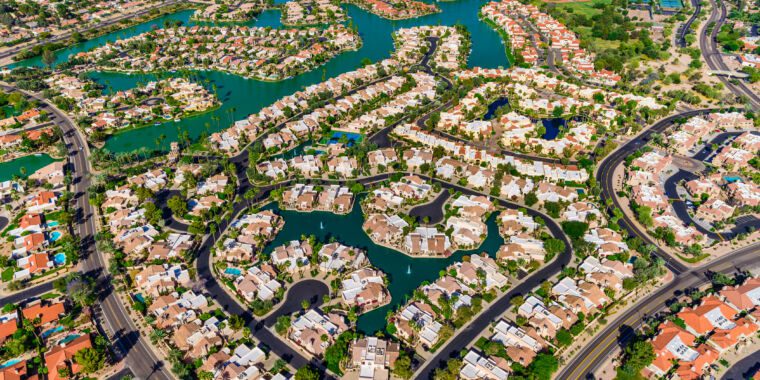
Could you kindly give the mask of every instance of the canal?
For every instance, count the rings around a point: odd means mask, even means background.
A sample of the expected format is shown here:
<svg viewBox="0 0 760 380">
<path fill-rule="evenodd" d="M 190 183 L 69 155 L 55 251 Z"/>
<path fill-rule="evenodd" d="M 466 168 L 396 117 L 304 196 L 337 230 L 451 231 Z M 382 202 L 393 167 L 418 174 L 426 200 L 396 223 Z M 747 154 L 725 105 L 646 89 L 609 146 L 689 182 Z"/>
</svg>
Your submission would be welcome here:
<svg viewBox="0 0 760 380">
<path fill-rule="evenodd" d="M 55 161 L 53 158 L 46 154 L 33 155 L 28 155 L 5 162 L 0 163 L 0 181 L 4 181 L 11 180 L 14 176 L 18 176 L 24 178 L 45 166 Z"/>
<path fill-rule="evenodd" d="M 143 148 L 150 150 L 158 149 L 154 143 L 162 134 L 166 137 L 159 148 L 165 151 L 171 142 L 177 141 L 180 133 L 187 131 L 192 139 L 197 139 L 204 133 L 209 134 L 229 127 L 232 121 L 241 119 L 273 103 L 278 99 L 311 85 L 360 67 L 362 60 L 366 58 L 376 61 L 389 57 L 393 50 L 392 34 L 394 30 L 421 25 L 450 25 L 461 24 L 467 27 L 474 42 L 468 61 L 469 67 L 505 67 L 509 66 L 502 41 L 496 32 L 478 19 L 479 8 L 487 2 L 483 0 L 463 0 L 437 3 L 443 12 L 409 20 L 391 21 L 380 18 L 353 5 L 344 5 L 350 18 L 347 23 L 357 28 L 363 40 L 363 46 L 356 51 L 343 53 L 315 70 L 278 82 L 263 82 L 217 72 L 193 72 L 188 76 L 214 90 L 223 103 L 218 110 L 176 122 L 170 121 L 157 126 L 127 130 L 110 137 L 104 147 L 113 153 L 130 152 Z M 56 56 L 57 63 L 64 62 L 71 55 L 92 49 L 103 44 L 149 31 L 155 28 L 162 28 L 166 21 L 179 21 L 191 25 L 195 23 L 189 20 L 193 10 L 186 10 L 172 14 L 57 51 Z M 112 90 L 125 90 L 154 79 L 156 75 L 130 75 L 111 73 L 91 73 L 92 78 Z M 279 10 L 271 10 L 261 14 L 259 18 L 246 25 L 281 27 Z M 41 65 L 41 58 L 37 57 L 11 65 L 16 66 Z M 188 75 L 179 73 L 168 73 L 164 75 Z"/>
<path fill-rule="evenodd" d="M 223 105 L 214 111 L 176 122 L 171 121 L 155 126 L 128 130 L 115 134 L 106 141 L 105 148 L 113 153 L 132 152 L 141 149 L 164 150 L 186 130 L 192 139 L 227 128 L 235 121 L 257 112 L 282 97 L 345 72 L 356 70 L 365 58 L 374 62 L 389 57 L 393 50 L 392 32 L 397 29 L 425 25 L 464 25 L 471 34 L 472 48 L 468 60 L 468 67 L 508 67 L 509 63 L 498 33 L 479 20 L 478 13 L 485 0 L 462 0 L 436 3 L 443 12 L 410 20 L 392 21 L 375 16 L 353 5 L 344 5 L 349 17 L 348 24 L 356 27 L 364 42 L 360 49 L 339 55 L 315 70 L 278 82 L 263 82 L 214 71 L 204 71 L 165 73 L 160 76 L 185 76 L 204 85 L 216 93 Z M 384 329 L 386 313 L 399 305 L 424 281 L 434 281 L 445 267 L 461 259 L 463 255 L 487 252 L 493 256 L 503 242 L 493 216 L 487 221 L 488 235 L 481 247 L 471 251 L 459 251 L 447 259 L 412 258 L 397 251 L 374 244 L 362 229 L 363 219 L 361 208 L 356 205 L 349 215 L 338 215 L 324 212 L 300 213 L 278 209 L 277 204 L 269 204 L 268 208 L 280 213 L 286 221 L 283 231 L 266 247 L 265 253 L 290 240 L 300 239 L 302 235 L 314 235 L 323 243 L 333 239 L 346 245 L 366 249 L 370 262 L 389 276 L 392 300 L 390 304 L 359 316 L 358 329 L 369 334 Z M 163 27 L 166 22 L 179 21 L 187 25 L 196 24 L 190 20 L 193 10 L 185 10 L 94 39 L 56 52 L 56 64 L 66 61 L 70 55 L 90 50 L 103 44 Z M 106 91 L 125 90 L 156 79 L 159 75 L 131 75 L 93 71 L 91 78 L 106 87 Z M 23 166 L 30 173 L 53 160 L 47 156 L 31 156 L 0 165 L 0 176 L 16 174 Z M 279 10 L 270 10 L 245 25 L 281 27 Z M 16 63 L 11 66 L 42 65 L 40 57 Z M 157 142 L 162 135 L 166 137 L 159 146 Z"/>
<path fill-rule="evenodd" d="M 269 255 L 275 248 L 292 240 L 299 240 L 303 236 L 314 235 L 319 241 L 326 243 L 333 240 L 343 244 L 365 250 L 372 265 L 385 273 L 389 280 L 389 289 L 392 299 L 390 304 L 371 311 L 360 316 L 357 323 L 357 329 L 369 335 L 384 329 L 386 324 L 385 318 L 388 311 L 392 311 L 397 305 L 402 304 L 423 281 L 434 282 L 439 276 L 439 272 L 451 264 L 460 261 L 463 256 L 486 252 L 493 257 L 504 242 L 499 233 L 495 213 L 487 220 L 488 234 L 482 245 L 477 249 L 457 252 L 447 258 L 413 258 L 398 251 L 374 244 L 362 228 L 364 220 L 359 204 L 361 196 L 356 199 L 353 210 L 348 215 L 338 215 L 327 212 L 317 212 L 305 213 L 287 210 L 280 210 L 276 203 L 271 203 L 262 208 L 274 211 L 285 219 L 285 227 L 263 251 Z"/>
</svg>

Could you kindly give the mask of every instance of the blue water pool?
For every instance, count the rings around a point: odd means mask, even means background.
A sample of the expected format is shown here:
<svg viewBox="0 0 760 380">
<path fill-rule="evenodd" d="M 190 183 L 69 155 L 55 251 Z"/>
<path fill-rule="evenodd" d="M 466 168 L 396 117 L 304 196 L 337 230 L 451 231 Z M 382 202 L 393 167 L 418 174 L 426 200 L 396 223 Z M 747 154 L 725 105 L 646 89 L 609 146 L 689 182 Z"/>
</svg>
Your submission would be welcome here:
<svg viewBox="0 0 760 380">
<path fill-rule="evenodd" d="M 238 276 L 242 274 L 242 270 L 238 268 L 234 268 L 230 267 L 231 268 L 226 268 L 224 271 L 224 273 L 229 275 Z"/>
<path fill-rule="evenodd" d="M 12 359 L 0 365 L 0 368 L 6 368 L 14 365 L 22 361 L 20 360 L 22 359 Z"/>
<path fill-rule="evenodd" d="M 50 236 L 50 240 L 53 241 L 53 242 L 58 240 L 62 235 L 62 233 L 58 231 L 53 231 Z"/>
<path fill-rule="evenodd" d="M 46 223 L 48 227 L 55 227 L 59 225 L 59 222 L 57 221 L 49 221 Z"/>
<path fill-rule="evenodd" d="M 53 260 L 56 265 L 62 265 L 66 264 L 66 254 L 64 253 L 58 253 L 53 256 Z"/>
<path fill-rule="evenodd" d="M 345 136 L 348 141 L 347 146 L 353 146 L 357 142 L 361 141 L 362 136 L 361 134 L 355 133 L 337 131 L 332 134 L 329 140 L 328 144 L 334 144 L 339 143 L 341 138 Z"/>
<path fill-rule="evenodd" d="M 731 183 L 737 182 L 741 181 L 741 177 L 735 176 L 724 176 L 723 178 L 726 182 Z"/>
<path fill-rule="evenodd" d="M 660 0 L 660 4 L 662 8 L 679 9 L 683 7 L 683 6 L 680 0 Z"/>
<path fill-rule="evenodd" d="M 49 336 L 58 332 L 63 331 L 63 326 L 57 326 L 57 327 L 44 331 L 41 333 L 41 337 L 44 338 L 45 338 Z"/>
<path fill-rule="evenodd" d="M 139 302 L 144 303 L 145 303 L 145 300 L 141 293 L 137 293 L 132 297 Z"/>
<path fill-rule="evenodd" d="M 59 345 L 68 343 L 80 337 L 82 335 L 76 334 L 71 334 L 67 336 L 59 341 Z"/>
</svg>

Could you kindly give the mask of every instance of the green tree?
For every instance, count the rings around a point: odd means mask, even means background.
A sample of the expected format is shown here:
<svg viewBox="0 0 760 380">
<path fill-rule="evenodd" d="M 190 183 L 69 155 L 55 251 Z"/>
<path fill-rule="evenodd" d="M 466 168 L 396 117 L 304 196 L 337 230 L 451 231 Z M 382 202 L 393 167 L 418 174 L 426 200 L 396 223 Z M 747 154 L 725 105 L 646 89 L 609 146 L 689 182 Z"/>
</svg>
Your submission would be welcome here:
<svg viewBox="0 0 760 380">
<path fill-rule="evenodd" d="M 305 365 L 298 369 L 295 374 L 295 380 L 319 380 L 320 377 L 318 372 L 314 368 L 309 365 Z"/>
<path fill-rule="evenodd" d="M 275 329 L 278 334 L 284 336 L 287 332 L 291 324 L 291 320 L 289 316 L 284 315 L 278 317 L 275 324 Z"/>
<path fill-rule="evenodd" d="M 537 194 L 536 196 L 535 192 L 529 192 L 529 193 L 525 195 L 525 197 L 524 201 L 527 206 L 531 206 L 537 203 L 538 201 Z"/>
<path fill-rule="evenodd" d="M 46 66 L 51 67 L 52 67 L 55 62 L 56 58 L 54 53 L 50 50 L 48 49 L 44 49 L 42 55 L 42 61 Z"/>
<path fill-rule="evenodd" d="M 535 358 L 528 368 L 528 372 L 534 375 L 536 379 L 545 380 L 551 380 L 553 373 L 557 371 L 559 367 L 559 363 L 556 357 L 548 353 L 539 353 Z"/>
<path fill-rule="evenodd" d="M 96 372 L 105 366 L 105 353 L 91 347 L 88 347 L 77 352 L 74 357 L 74 361 L 81 366 L 83 373 L 88 374 Z"/>
<path fill-rule="evenodd" d="M 401 352 L 394 365 L 393 372 L 394 374 L 403 379 L 408 379 L 412 377 L 413 373 L 411 359 L 409 355 L 404 352 Z"/>
<path fill-rule="evenodd" d="M 181 217 L 185 215 L 188 211 L 187 204 L 180 196 L 176 195 L 167 200 L 167 204 L 174 216 Z"/>
</svg>

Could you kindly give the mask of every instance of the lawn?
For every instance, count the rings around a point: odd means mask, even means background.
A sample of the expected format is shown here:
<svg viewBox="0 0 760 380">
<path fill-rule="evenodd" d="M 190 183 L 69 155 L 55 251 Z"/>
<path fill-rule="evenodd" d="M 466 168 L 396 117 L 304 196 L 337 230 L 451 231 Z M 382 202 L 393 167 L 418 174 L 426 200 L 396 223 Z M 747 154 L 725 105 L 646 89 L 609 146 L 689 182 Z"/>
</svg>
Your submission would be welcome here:
<svg viewBox="0 0 760 380">
<path fill-rule="evenodd" d="M 12 281 L 14 272 L 14 268 L 6 268 L 6 269 L 2 271 L 2 281 L 4 282 L 8 282 Z"/>
<path fill-rule="evenodd" d="M 577 14 L 582 14 L 590 18 L 595 15 L 600 13 L 602 11 L 594 7 L 597 4 L 610 4 L 612 0 L 596 0 L 592 1 L 574 2 L 559 3 L 555 3 L 557 8 L 564 9 Z"/>
</svg>

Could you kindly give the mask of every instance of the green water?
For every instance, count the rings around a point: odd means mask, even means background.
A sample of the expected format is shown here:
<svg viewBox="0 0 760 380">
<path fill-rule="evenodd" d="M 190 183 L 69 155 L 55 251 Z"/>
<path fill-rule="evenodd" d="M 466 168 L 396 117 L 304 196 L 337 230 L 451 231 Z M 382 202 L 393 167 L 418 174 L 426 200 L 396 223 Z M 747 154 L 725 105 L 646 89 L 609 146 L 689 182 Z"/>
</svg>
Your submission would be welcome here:
<svg viewBox="0 0 760 380">
<path fill-rule="evenodd" d="M 351 24 L 356 26 L 363 40 L 363 45 L 359 50 L 344 53 L 334 58 L 323 66 L 314 70 L 280 82 L 263 82 L 217 72 L 197 72 L 190 78 L 200 80 L 210 88 L 215 85 L 223 105 L 215 111 L 178 122 L 170 121 L 157 126 L 125 131 L 117 134 L 107 140 L 105 147 L 113 153 L 134 151 L 144 147 L 151 150 L 156 149 L 155 141 L 161 135 L 167 136 L 160 148 L 165 151 L 171 142 L 176 141 L 180 131 L 188 131 L 191 138 L 196 139 L 203 133 L 211 133 L 228 128 L 232 121 L 241 119 L 271 104 L 278 99 L 302 89 L 307 86 L 358 68 L 364 58 L 377 61 L 388 57 L 393 50 L 392 32 L 397 29 L 421 25 L 454 25 L 458 23 L 465 25 L 470 32 L 473 41 L 471 54 L 468 60 L 468 66 L 490 67 L 509 66 L 499 34 L 476 18 L 478 12 L 485 0 L 463 0 L 438 3 L 441 13 L 410 20 L 392 21 L 380 18 L 351 5 L 345 5 Z M 140 25 L 94 39 L 56 52 L 57 62 L 63 62 L 69 55 L 89 50 L 110 41 L 135 35 L 163 25 L 165 20 L 175 20 L 194 25 L 189 19 L 193 11 L 188 10 L 161 17 Z M 138 82 L 150 80 L 153 76 L 106 73 L 92 73 L 91 78 L 116 90 L 121 90 L 135 87 Z M 265 11 L 249 25 L 280 27 L 279 10 Z M 40 65 L 42 60 L 38 57 L 14 65 Z M 169 75 L 183 75 L 176 73 Z"/>
<path fill-rule="evenodd" d="M 0 163 L 0 181 L 4 181 L 11 180 L 15 174 L 24 178 L 45 166 L 55 161 L 55 160 L 45 153 L 41 155 L 29 155 L 5 162 Z M 22 168 L 26 170 L 26 174 L 22 174 Z"/>
<path fill-rule="evenodd" d="M 270 253 L 274 248 L 292 240 L 298 240 L 303 235 L 315 235 L 321 242 L 328 242 L 333 238 L 344 245 L 365 249 L 371 264 L 386 273 L 390 282 L 388 288 L 392 297 L 392 303 L 359 316 L 357 324 L 358 329 L 367 334 L 372 334 L 377 331 L 384 330 L 386 323 L 385 318 L 388 311 L 394 310 L 397 305 L 402 304 L 423 281 L 434 282 L 439 276 L 439 272 L 451 264 L 460 261 L 463 256 L 486 252 L 493 257 L 504 242 L 499 234 L 495 213 L 487 220 L 488 234 L 484 242 L 477 250 L 459 251 L 447 258 L 413 258 L 397 251 L 373 243 L 361 228 L 364 220 L 361 209 L 357 204 L 348 215 L 341 215 L 325 212 L 302 213 L 280 209 L 276 204 L 272 203 L 263 208 L 273 210 L 285 219 L 285 227 L 265 249 L 265 253 Z"/>
<path fill-rule="evenodd" d="M 282 97 L 345 72 L 355 70 L 365 58 L 376 61 L 389 57 L 393 50 L 392 34 L 394 30 L 421 25 L 448 25 L 463 24 L 471 34 L 473 48 L 467 62 L 469 67 L 509 67 L 500 35 L 476 18 L 479 10 L 486 0 L 462 0 L 437 3 L 443 12 L 410 20 L 393 21 L 382 19 L 351 5 L 344 5 L 350 18 L 349 23 L 357 28 L 364 43 L 359 50 L 341 54 L 317 69 L 280 82 L 263 82 L 217 72 L 168 73 L 163 75 L 188 77 L 215 91 L 223 105 L 218 110 L 176 122 L 170 121 L 159 125 L 124 131 L 109 138 L 104 147 L 114 153 L 134 151 L 141 148 L 166 150 L 171 142 L 176 141 L 180 133 L 187 131 L 192 139 L 227 128 L 234 121 L 256 112 Z M 440 271 L 466 254 L 475 254 L 485 251 L 493 256 L 502 243 L 494 217 L 488 220 L 488 237 L 478 250 L 457 253 L 446 259 L 412 258 L 394 250 L 375 245 L 361 229 L 363 218 L 358 206 L 350 214 L 341 216 L 323 212 L 316 212 L 307 214 L 277 210 L 276 204 L 267 207 L 276 210 L 287 220 L 284 229 L 268 247 L 267 251 L 290 240 L 313 234 L 323 242 L 333 237 L 344 244 L 365 249 L 372 264 L 386 273 L 390 280 L 391 304 L 362 315 L 358 322 L 358 328 L 370 334 L 385 327 L 385 314 L 402 303 L 423 281 L 435 281 Z M 189 20 L 193 10 L 186 10 L 169 15 L 117 32 L 106 35 L 56 52 L 57 63 L 64 62 L 70 55 L 89 50 L 115 40 L 129 37 L 160 27 L 168 20 L 181 21 L 186 24 L 195 24 Z M 90 77 L 107 87 L 107 91 L 125 90 L 154 79 L 156 75 L 131 75 L 95 72 Z M 30 157 L 0 165 L 0 178 L 14 174 L 24 165 L 30 173 L 52 161 L 50 157 Z M 265 11 L 246 25 L 280 27 L 280 11 Z M 11 65 L 41 65 L 40 57 Z M 156 145 L 157 137 L 165 135 L 162 145 Z M 48 160 L 34 165 L 33 160 Z"/>
</svg>

